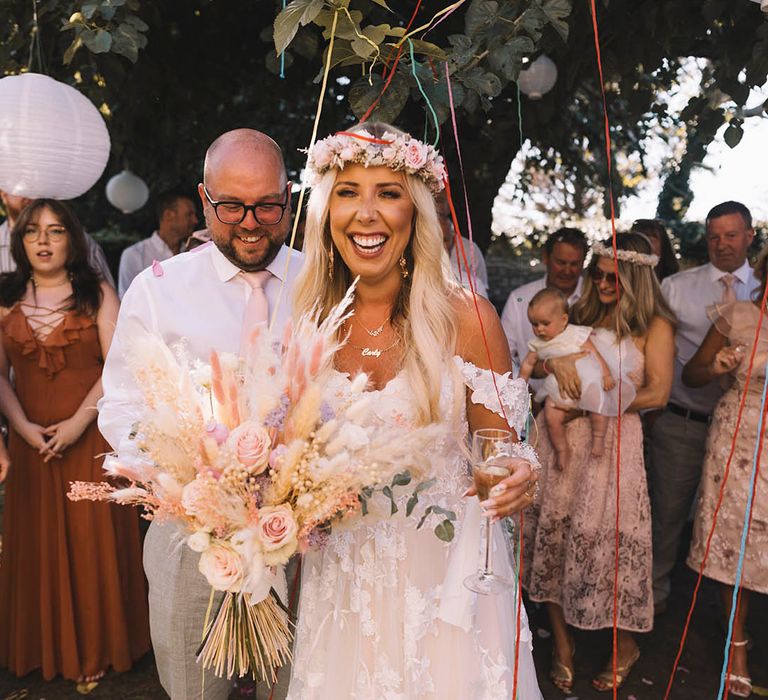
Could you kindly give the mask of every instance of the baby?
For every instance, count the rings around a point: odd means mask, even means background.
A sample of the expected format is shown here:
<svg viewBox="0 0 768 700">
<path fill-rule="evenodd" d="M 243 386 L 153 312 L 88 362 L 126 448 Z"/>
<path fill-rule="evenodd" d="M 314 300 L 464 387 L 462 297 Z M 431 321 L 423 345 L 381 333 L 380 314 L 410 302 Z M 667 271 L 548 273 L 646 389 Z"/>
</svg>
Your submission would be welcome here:
<svg viewBox="0 0 768 700">
<path fill-rule="evenodd" d="M 555 375 L 549 374 L 535 397 L 538 402 L 544 401 L 544 416 L 551 441 L 557 454 L 557 462 L 560 469 L 566 468 L 570 457 L 570 451 L 565 431 L 566 413 L 575 408 L 585 409 L 599 405 L 596 395 L 614 389 L 616 383 L 605 360 L 590 339 L 593 328 L 569 324 L 567 300 L 559 290 L 546 288 L 537 293 L 531 300 L 528 307 L 528 317 L 536 337 L 529 342 L 529 352 L 521 365 L 520 376 L 527 381 L 530 377 L 537 360 L 546 360 L 584 351 L 589 355 L 579 360 L 576 367 L 582 385 L 582 399 L 575 401 L 561 396 Z M 589 416 L 592 430 L 592 456 L 603 455 L 609 416 L 591 412 Z M 583 402 L 584 397 L 591 397 L 591 401 Z"/>
</svg>

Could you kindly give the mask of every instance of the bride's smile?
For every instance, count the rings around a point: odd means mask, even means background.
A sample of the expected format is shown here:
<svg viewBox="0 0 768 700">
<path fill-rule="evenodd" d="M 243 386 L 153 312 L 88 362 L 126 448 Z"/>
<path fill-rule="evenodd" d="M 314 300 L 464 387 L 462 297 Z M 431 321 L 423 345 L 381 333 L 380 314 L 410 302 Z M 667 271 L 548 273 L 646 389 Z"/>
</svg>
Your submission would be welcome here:
<svg viewBox="0 0 768 700">
<path fill-rule="evenodd" d="M 405 176 L 386 167 L 367 167 L 357 164 L 350 164 L 340 171 L 331 196 L 329 217 L 331 233 L 334 244 L 353 276 L 359 275 L 364 280 L 371 281 L 400 276 L 398 263 L 410 240 L 414 211 L 414 206 L 405 184 Z"/>
</svg>

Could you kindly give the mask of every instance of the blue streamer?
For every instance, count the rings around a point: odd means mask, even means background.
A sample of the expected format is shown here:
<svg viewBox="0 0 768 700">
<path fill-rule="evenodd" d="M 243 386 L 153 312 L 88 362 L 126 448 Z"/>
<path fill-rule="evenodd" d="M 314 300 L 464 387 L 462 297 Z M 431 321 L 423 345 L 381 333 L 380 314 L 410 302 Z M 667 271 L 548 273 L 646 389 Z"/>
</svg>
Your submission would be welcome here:
<svg viewBox="0 0 768 700">
<path fill-rule="evenodd" d="M 416 64 L 414 56 L 413 42 L 409 39 L 408 40 L 411 60 L 412 72 L 417 84 L 418 88 L 422 95 L 431 113 L 435 123 L 436 133 L 435 141 L 432 145 L 436 147 L 438 143 L 440 130 L 439 129 L 439 122 L 435 111 L 423 88 L 416 71 Z"/>
<path fill-rule="evenodd" d="M 749 491 L 741 539 L 740 548 L 727 631 L 723 664 L 718 695 L 718 700 L 722 700 L 725 690 L 730 649 L 736 612 L 738 593 L 740 588 L 751 513 L 754 497 L 758 463 L 758 454 L 763 437 L 764 410 L 768 393 L 768 361 L 766 361 L 765 377 L 761 400 L 757 433 Z"/>
<path fill-rule="evenodd" d="M 285 79 L 285 53 L 281 51 L 280 58 L 280 73 L 279 77 L 282 79 Z M 287 0 L 282 0 L 282 9 L 284 10 L 286 7 Z"/>
</svg>

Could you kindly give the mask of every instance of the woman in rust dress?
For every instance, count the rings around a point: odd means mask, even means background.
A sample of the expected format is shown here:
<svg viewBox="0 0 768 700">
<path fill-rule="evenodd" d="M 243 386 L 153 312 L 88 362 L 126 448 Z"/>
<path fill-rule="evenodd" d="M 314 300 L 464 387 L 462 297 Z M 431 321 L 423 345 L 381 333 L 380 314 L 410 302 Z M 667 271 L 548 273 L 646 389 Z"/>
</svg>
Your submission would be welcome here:
<svg viewBox="0 0 768 700">
<path fill-rule="evenodd" d="M 7 475 L 0 568 L 0 665 L 20 676 L 39 668 L 45 680 L 60 675 L 79 682 L 100 678 L 110 667 L 123 672 L 149 649 L 148 617 L 137 513 L 133 509 L 102 503 L 68 501 L 66 496 L 71 480 L 102 481 L 102 455 L 110 450 L 96 427 L 96 403 L 101 395 L 101 370 L 117 316 L 118 302 L 114 291 L 89 267 L 83 231 L 70 209 L 54 200 L 36 200 L 21 214 L 12 233 L 12 252 L 18 268 L 0 279 L 0 407 L 10 423 L 9 448 L 11 465 Z M 14 386 L 8 379 L 12 368 Z"/>
</svg>

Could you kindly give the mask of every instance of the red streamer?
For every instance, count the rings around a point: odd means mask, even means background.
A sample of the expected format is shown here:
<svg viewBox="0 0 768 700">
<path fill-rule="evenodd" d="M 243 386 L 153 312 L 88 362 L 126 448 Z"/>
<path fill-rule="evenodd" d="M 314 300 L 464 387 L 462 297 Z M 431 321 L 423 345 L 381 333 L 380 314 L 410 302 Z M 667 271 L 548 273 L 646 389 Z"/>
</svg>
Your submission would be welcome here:
<svg viewBox="0 0 768 700">
<path fill-rule="evenodd" d="M 590 0 L 594 40 L 603 107 L 604 120 L 605 148 L 608 178 L 608 190 L 614 258 L 614 268 L 616 283 L 617 308 L 620 300 L 621 290 L 619 274 L 614 198 L 612 183 L 612 166 L 610 128 L 600 46 L 595 0 Z M 612 671 L 613 698 L 616 700 L 618 691 L 617 684 L 618 618 L 619 568 L 620 558 L 619 554 L 620 540 L 620 487 L 621 465 L 621 439 L 622 417 L 620 412 L 617 419 L 616 493 L 615 504 L 615 558 L 613 608 Z M 622 393 L 621 370 L 621 348 L 619 347 L 619 363 L 618 367 L 619 379 L 619 406 L 621 406 Z"/>
</svg>

